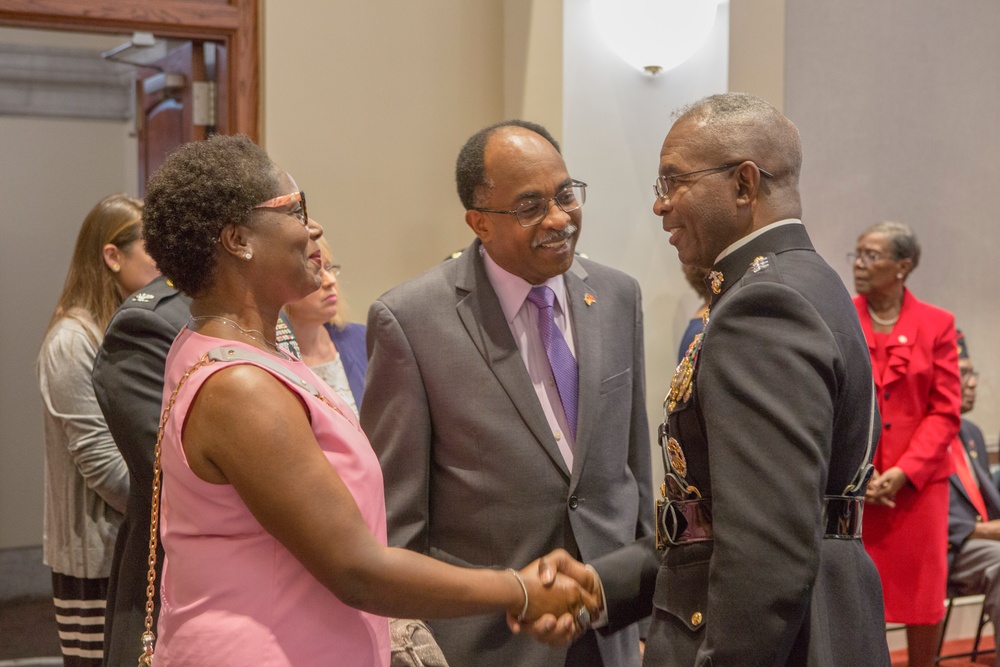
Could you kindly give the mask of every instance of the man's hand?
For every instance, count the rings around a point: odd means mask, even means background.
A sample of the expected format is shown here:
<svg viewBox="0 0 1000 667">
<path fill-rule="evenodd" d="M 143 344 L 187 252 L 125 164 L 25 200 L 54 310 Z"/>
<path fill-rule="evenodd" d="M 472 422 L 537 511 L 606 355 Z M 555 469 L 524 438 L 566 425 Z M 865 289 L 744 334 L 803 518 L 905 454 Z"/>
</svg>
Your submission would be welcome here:
<svg viewBox="0 0 1000 667">
<path fill-rule="evenodd" d="M 587 628 L 582 626 L 579 617 L 571 613 L 554 614 L 546 613 L 531 621 L 520 622 L 509 614 L 507 618 L 508 625 L 513 633 L 518 634 L 522 631 L 539 641 L 554 646 L 562 646 L 579 637 L 589 628 L 590 619 L 597 619 L 604 605 L 599 578 L 595 570 L 575 560 L 564 549 L 557 549 L 549 554 L 538 559 L 523 570 L 522 574 L 533 570 L 543 585 L 552 586 L 560 579 L 568 577 L 575 581 L 588 595 L 589 599 L 594 601 L 594 605 L 585 605 L 590 615 L 585 619 Z"/>
<path fill-rule="evenodd" d="M 969 537 L 975 539 L 1000 540 L 1000 519 L 993 520 L 977 523 Z"/>
<path fill-rule="evenodd" d="M 876 473 L 867 485 L 865 498 L 866 502 L 892 508 L 896 506 L 894 500 L 896 494 L 907 481 L 905 473 L 898 467 L 894 466 L 880 474 Z"/>
</svg>

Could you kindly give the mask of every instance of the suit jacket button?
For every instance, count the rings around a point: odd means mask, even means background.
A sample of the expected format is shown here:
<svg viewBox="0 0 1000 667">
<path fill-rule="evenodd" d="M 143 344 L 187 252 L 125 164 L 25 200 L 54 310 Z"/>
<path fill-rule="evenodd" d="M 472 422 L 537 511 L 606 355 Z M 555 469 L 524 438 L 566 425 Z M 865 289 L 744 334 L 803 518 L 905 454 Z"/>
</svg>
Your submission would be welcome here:
<svg viewBox="0 0 1000 667">
<path fill-rule="evenodd" d="M 577 509 L 579 502 L 577 496 L 576 497 L 575 495 L 570 497 L 569 502 L 569 507 L 574 510 Z"/>
<path fill-rule="evenodd" d="M 695 612 L 691 615 L 691 625 L 695 626 L 699 626 L 703 620 L 703 616 L 701 612 Z"/>
</svg>

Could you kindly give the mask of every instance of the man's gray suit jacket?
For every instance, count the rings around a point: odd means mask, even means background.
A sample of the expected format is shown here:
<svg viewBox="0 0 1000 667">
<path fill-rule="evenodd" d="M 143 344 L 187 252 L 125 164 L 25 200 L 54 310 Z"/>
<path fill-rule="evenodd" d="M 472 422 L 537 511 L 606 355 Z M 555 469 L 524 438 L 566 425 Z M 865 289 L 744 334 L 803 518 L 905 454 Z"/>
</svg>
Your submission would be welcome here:
<svg viewBox="0 0 1000 667">
<path fill-rule="evenodd" d="M 577 257 L 565 278 L 580 375 L 579 412 L 573 471 L 567 467 L 545 417 L 497 297 L 487 277 L 478 239 L 462 254 L 385 293 L 369 309 L 367 345 L 370 359 L 361 423 L 379 457 L 384 472 L 390 545 L 408 548 L 463 567 L 521 567 L 558 546 L 586 562 L 651 534 L 653 514 L 649 441 L 644 396 L 643 333 L 640 291 L 636 281 L 623 273 Z M 452 665 L 541 666 L 564 664 L 566 649 L 554 649 L 509 632 L 502 613 L 471 618 L 432 622 L 436 638 Z M 593 655 L 571 658 L 569 664 L 637 665 L 639 636 L 634 624 L 616 632 L 617 625 L 599 634 Z M 605 582 L 608 598 L 635 598 L 634 576 L 611 577 Z M 648 606 L 636 614 L 612 614 L 612 623 L 632 622 L 650 611 Z"/>
</svg>

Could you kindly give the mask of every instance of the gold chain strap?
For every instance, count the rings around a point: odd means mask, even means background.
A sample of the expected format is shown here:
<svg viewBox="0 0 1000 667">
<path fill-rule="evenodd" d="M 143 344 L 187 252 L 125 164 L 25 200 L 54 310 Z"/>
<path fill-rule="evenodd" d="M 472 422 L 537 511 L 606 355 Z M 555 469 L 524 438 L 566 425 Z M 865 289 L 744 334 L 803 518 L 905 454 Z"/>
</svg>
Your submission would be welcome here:
<svg viewBox="0 0 1000 667">
<path fill-rule="evenodd" d="M 167 405 L 163 411 L 158 429 L 155 450 L 151 504 L 151 513 L 147 583 L 147 594 L 145 624 L 145 630 L 141 637 L 143 651 L 138 660 L 139 667 L 149 667 L 153 658 L 155 635 L 152 630 L 154 603 L 154 597 L 156 593 L 156 553 L 158 541 L 159 501 L 161 486 L 161 445 L 167 422 L 179 391 L 193 372 L 202 367 L 214 363 L 206 353 L 184 374 L 171 394 Z"/>
<path fill-rule="evenodd" d="M 207 352 L 190 368 L 186 371 L 172 392 L 167 404 L 162 413 L 157 433 L 153 473 L 149 549 L 147 581 L 147 599 L 146 603 L 145 630 L 141 637 L 143 651 L 138 660 L 139 667 L 150 667 L 154 651 L 155 634 L 152 629 L 154 605 L 153 599 L 156 594 L 156 554 L 158 542 L 159 502 L 161 487 L 161 446 L 167 422 L 179 391 L 193 372 L 214 362 Z M 316 392 L 315 397 L 346 419 L 346 415 L 326 397 Z"/>
</svg>

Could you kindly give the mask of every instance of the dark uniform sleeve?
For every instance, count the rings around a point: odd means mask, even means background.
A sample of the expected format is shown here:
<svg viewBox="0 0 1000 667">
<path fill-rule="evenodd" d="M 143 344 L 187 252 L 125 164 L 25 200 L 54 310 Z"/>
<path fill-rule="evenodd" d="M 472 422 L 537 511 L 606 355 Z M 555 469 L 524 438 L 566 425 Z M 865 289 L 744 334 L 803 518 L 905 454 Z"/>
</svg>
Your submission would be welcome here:
<svg viewBox="0 0 1000 667">
<path fill-rule="evenodd" d="M 784 664 L 807 611 L 819 566 L 820 544 L 823 538 L 822 505 L 831 453 L 839 350 L 833 333 L 810 303 L 788 286 L 768 282 L 743 286 L 712 315 L 696 381 L 709 451 L 715 541 L 710 563 L 705 635 L 697 664 L 736 665 Z"/>
<path fill-rule="evenodd" d="M 155 442 L 161 407 L 164 371 L 167 354 L 178 329 L 154 311 L 137 308 L 122 309 L 111 322 L 95 362 L 93 381 L 99 404 L 114 438 L 126 461 L 134 482 L 145 489 L 151 489 Z"/>
</svg>

